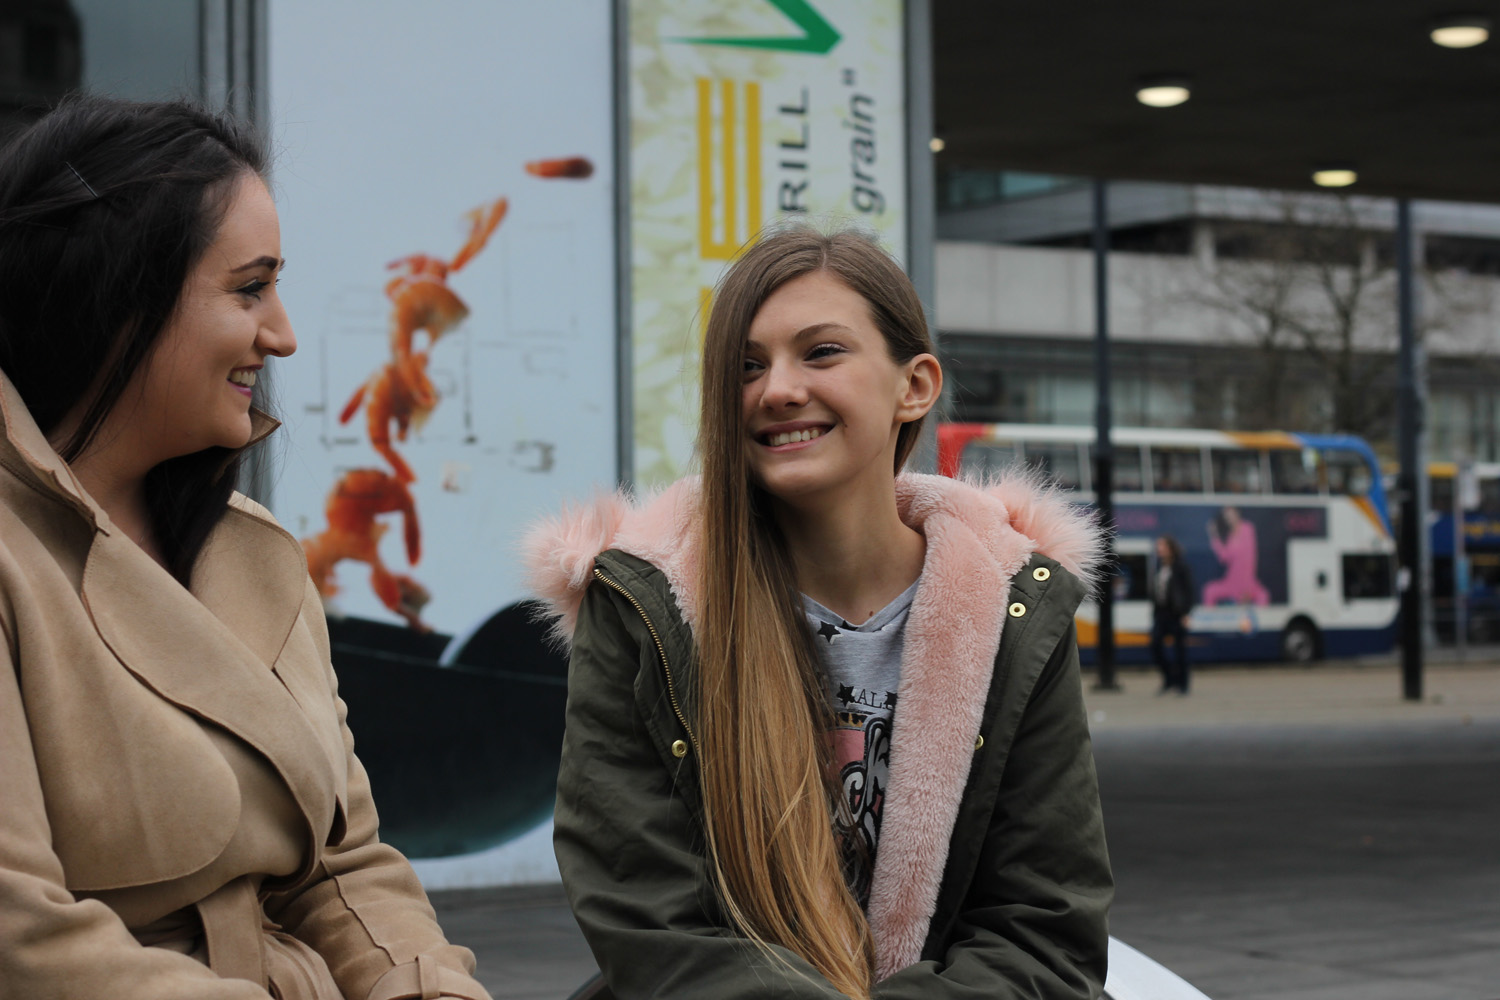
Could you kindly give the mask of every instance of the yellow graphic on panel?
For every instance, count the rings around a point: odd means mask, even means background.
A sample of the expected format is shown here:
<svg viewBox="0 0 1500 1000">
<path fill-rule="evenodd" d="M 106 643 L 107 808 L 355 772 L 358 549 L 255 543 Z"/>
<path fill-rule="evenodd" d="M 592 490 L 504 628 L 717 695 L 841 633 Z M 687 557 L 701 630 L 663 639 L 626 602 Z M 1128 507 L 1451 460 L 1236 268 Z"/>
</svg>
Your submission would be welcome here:
<svg viewBox="0 0 1500 1000">
<path fill-rule="evenodd" d="M 735 81 L 719 80 L 719 141 L 715 149 L 713 80 L 697 77 L 697 149 L 700 257 L 705 260 L 729 260 L 746 241 L 754 237 L 762 227 L 760 84 L 746 81 L 742 88 L 743 117 L 739 112 L 741 101 Z M 740 187 L 738 151 L 743 138 L 745 179 Z M 719 183 L 715 185 L 715 159 L 718 167 Z M 741 116 L 743 120 L 743 135 L 738 135 Z M 715 213 L 716 204 L 722 208 L 722 213 Z M 741 219 L 740 203 L 745 207 Z"/>
</svg>

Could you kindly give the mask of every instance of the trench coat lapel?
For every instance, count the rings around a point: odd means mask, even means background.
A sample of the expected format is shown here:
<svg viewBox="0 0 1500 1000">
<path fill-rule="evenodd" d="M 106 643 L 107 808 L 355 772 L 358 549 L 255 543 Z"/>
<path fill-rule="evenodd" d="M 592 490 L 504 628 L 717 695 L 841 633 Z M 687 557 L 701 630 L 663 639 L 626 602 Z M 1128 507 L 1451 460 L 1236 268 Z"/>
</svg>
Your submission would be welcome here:
<svg viewBox="0 0 1500 1000">
<path fill-rule="evenodd" d="M 326 663 L 300 663 L 300 669 L 283 669 L 282 656 L 298 624 L 309 581 L 301 545 L 280 527 L 235 502 L 211 534 L 195 566 L 192 591 L 185 589 L 120 531 L 47 441 L 10 379 L 0 371 L 0 418 L 3 422 L 0 462 L 74 509 L 94 531 L 84 568 L 81 596 L 101 638 L 127 670 L 166 700 L 235 734 L 263 754 L 283 777 L 317 839 L 340 828 L 348 768 Z M 274 431 L 279 423 L 259 410 L 252 410 L 252 445 Z"/>
<path fill-rule="evenodd" d="M 317 699 L 318 692 L 306 684 L 292 690 L 274 668 L 300 615 L 306 574 L 300 547 L 288 534 L 233 508 L 211 537 L 196 568 L 193 592 L 184 589 L 158 564 L 118 532 L 96 534 L 84 571 L 82 597 L 99 635 L 126 669 L 166 700 L 233 733 L 264 755 L 282 776 L 304 814 L 315 843 L 321 841 L 337 820 L 338 794 L 344 787 L 341 738 L 330 693 L 324 685 L 322 705 L 301 703 Z"/>
<path fill-rule="evenodd" d="M 0 460 L 18 476 L 68 504 L 97 530 L 99 525 L 99 509 L 87 496 L 72 470 L 50 445 L 31 415 L 10 379 L 0 371 L 0 418 L 4 424 L 4 440 L 0 444 Z"/>
</svg>

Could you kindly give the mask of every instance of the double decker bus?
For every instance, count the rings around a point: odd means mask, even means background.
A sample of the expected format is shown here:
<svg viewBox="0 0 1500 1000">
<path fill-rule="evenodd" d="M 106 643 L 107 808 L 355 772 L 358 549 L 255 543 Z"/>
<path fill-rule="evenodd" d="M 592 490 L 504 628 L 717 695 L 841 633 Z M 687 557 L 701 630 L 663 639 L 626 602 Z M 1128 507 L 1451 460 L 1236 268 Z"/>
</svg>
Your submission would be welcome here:
<svg viewBox="0 0 1500 1000">
<path fill-rule="evenodd" d="M 1468 473 L 1473 476 L 1472 496 L 1464 497 L 1458 485 L 1459 467 L 1456 462 L 1433 462 L 1428 465 L 1430 492 L 1430 550 L 1432 577 L 1433 624 L 1439 641 L 1453 642 L 1461 626 L 1468 642 L 1500 642 L 1500 462 L 1473 462 Z M 1463 536 L 1460 546 L 1456 525 L 1461 523 Z M 1463 560 L 1455 567 L 1455 556 Z"/>
<path fill-rule="evenodd" d="M 1323 656 L 1358 656 L 1390 651 L 1396 639 L 1398 606 L 1394 536 L 1377 459 L 1367 443 L 1356 436 L 1134 428 L 1112 430 L 1117 567 L 1111 582 L 1115 599 L 1115 638 L 1120 662 L 1148 662 L 1152 612 L 1148 589 L 1156 571 L 1155 538 L 1170 534 L 1179 542 L 1194 579 L 1197 603 L 1189 618 L 1189 640 L 1194 661 L 1313 660 Z M 1034 470 L 1091 504 L 1095 429 L 1081 426 L 951 423 L 938 427 L 940 473 L 985 479 L 1017 466 Z M 1077 616 L 1080 649 L 1087 663 L 1097 645 L 1098 605 L 1087 601 Z"/>
</svg>

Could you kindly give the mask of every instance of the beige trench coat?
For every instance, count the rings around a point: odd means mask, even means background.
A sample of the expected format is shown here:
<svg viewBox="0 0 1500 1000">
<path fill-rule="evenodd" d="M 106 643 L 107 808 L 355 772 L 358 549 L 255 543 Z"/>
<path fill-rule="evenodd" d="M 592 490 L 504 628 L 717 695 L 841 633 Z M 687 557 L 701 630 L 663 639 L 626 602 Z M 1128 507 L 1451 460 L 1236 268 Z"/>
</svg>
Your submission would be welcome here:
<svg viewBox="0 0 1500 1000">
<path fill-rule="evenodd" d="M 447 944 L 408 862 L 377 839 L 377 817 L 336 690 L 323 614 L 299 545 L 264 509 L 240 496 L 210 537 L 187 591 L 113 525 L 46 441 L 10 382 L 0 374 L 0 630 L 0 1000 L 176 1000 L 379 1000 L 447 996 L 487 1000 L 468 950 Z"/>
</svg>

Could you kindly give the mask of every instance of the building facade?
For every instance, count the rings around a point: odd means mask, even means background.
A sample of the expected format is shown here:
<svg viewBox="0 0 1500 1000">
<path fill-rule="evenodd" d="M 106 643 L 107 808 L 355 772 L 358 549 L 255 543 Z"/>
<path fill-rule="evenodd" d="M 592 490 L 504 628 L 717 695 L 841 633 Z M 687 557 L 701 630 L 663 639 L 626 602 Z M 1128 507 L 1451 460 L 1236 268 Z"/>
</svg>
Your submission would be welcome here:
<svg viewBox="0 0 1500 1000">
<path fill-rule="evenodd" d="M 1396 317 L 1393 243 L 1394 206 L 1389 200 L 1121 181 L 1110 186 L 1110 311 L 1113 419 L 1121 425 L 1358 433 L 1389 457 L 1395 450 Z M 1092 220 L 1090 184 L 1062 178 L 952 170 L 940 172 L 936 316 L 952 386 L 952 419 L 1087 424 L 1094 420 Z M 1427 355 L 1429 451 L 1435 460 L 1500 458 L 1500 207 L 1424 202 L 1415 211 L 1421 241 L 1420 328 Z"/>
</svg>

